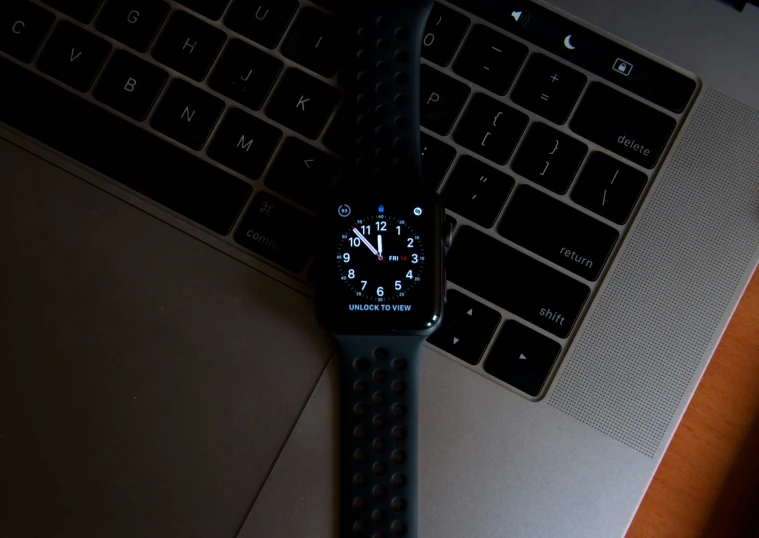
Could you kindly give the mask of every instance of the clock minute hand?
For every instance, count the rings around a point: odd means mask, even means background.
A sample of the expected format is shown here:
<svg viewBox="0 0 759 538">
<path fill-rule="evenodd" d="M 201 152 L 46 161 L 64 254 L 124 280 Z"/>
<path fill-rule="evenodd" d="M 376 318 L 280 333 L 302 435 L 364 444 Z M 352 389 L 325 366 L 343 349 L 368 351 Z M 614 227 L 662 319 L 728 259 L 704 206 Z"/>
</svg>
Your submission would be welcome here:
<svg viewBox="0 0 759 538">
<path fill-rule="evenodd" d="M 375 256 L 379 256 L 379 254 L 377 250 L 354 226 L 352 229 L 354 232 L 368 248 L 372 251 Z"/>
</svg>

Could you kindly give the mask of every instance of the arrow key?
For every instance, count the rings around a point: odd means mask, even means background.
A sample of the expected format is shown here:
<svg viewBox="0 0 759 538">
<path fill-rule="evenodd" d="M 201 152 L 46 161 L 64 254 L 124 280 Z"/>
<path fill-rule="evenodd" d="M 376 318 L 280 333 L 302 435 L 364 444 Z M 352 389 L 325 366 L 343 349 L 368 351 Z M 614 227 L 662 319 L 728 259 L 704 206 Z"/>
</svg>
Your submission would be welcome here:
<svg viewBox="0 0 759 538">
<path fill-rule="evenodd" d="M 302 205 L 313 209 L 319 197 L 329 186 L 337 172 L 338 162 L 336 158 L 296 138 L 288 138 L 285 143 L 282 150 L 277 157 L 265 181 L 268 187 Z"/>
<path fill-rule="evenodd" d="M 513 320 L 509 320 L 504 325 L 493 346 L 484 365 L 485 371 L 531 396 L 538 396 L 542 389 L 562 348 L 560 344 Z"/>
<path fill-rule="evenodd" d="M 429 342 L 449 353 L 471 364 L 477 364 L 480 360 L 491 339 L 500 321 L 500 314 L 494 310 L 485 306 L 455 290 L 449 290 L 442 324 L 436 332 L 428 338 Z"/>
</svg>

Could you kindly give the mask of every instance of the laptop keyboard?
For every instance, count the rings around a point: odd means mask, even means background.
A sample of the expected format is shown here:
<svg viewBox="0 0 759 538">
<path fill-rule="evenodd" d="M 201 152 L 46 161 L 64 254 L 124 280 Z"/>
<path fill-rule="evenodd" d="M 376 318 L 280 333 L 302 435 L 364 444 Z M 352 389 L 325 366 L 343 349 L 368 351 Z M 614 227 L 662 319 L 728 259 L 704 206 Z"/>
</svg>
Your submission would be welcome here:
<svg viewBox="0 0 759 538">
<path fill-rule="evenodd" d="M 434 5 L 424 39 L 422 75 L 422 164 L 426 181 L 437 188 L 458 229 L 447 259 L 449 286 L 446 318 L 429 343 L 533 399 L 540 396 L 604 275 L 696 89 L 696 81 L 534 3 L 512 13 L 476 0 L 455 0 Z M 337 179 L 342 146 L 340 100 L 341 31 L 330 12 L 333 2 L 284 0 L 6 0 L 0 4 L 0 71 L 4 80 L 0 110 L 1 121 L 210 231 L 221 239 L 306 279 L 313 255 L 314 200 Z"/>
</svg>

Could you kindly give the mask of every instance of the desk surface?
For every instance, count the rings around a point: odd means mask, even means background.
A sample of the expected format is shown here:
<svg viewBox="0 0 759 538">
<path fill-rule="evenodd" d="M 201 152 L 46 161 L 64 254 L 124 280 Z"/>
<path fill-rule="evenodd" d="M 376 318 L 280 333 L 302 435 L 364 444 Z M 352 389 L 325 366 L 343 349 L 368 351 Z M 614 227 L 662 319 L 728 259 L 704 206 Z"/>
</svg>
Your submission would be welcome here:
<svg viewBox="0 0 759 538">
<path fill-rule="evenodd" d="M 759 270 L 754 276 L 693 398 L 627 534 L 627 538 L 682 538 L 686 537 L 759 538 Z"/>
</svg>

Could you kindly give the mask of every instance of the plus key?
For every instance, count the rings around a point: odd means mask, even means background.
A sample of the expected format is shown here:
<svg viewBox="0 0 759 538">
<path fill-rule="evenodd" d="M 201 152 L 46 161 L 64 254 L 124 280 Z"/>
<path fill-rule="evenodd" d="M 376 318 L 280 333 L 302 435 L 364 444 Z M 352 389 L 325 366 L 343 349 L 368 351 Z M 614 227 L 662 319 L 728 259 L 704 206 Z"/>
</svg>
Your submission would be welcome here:
<svg viewBox="0 0 759 538">
<path fill-rule="evenodd" d="M 512 99 L 518 104 L 532 111 L 557 124 L 565 123 L 586 82 L 586 76 L 556 61 L 541 54 L 534 54 L 529 60 L 512 94 Z"/>
</svg>

